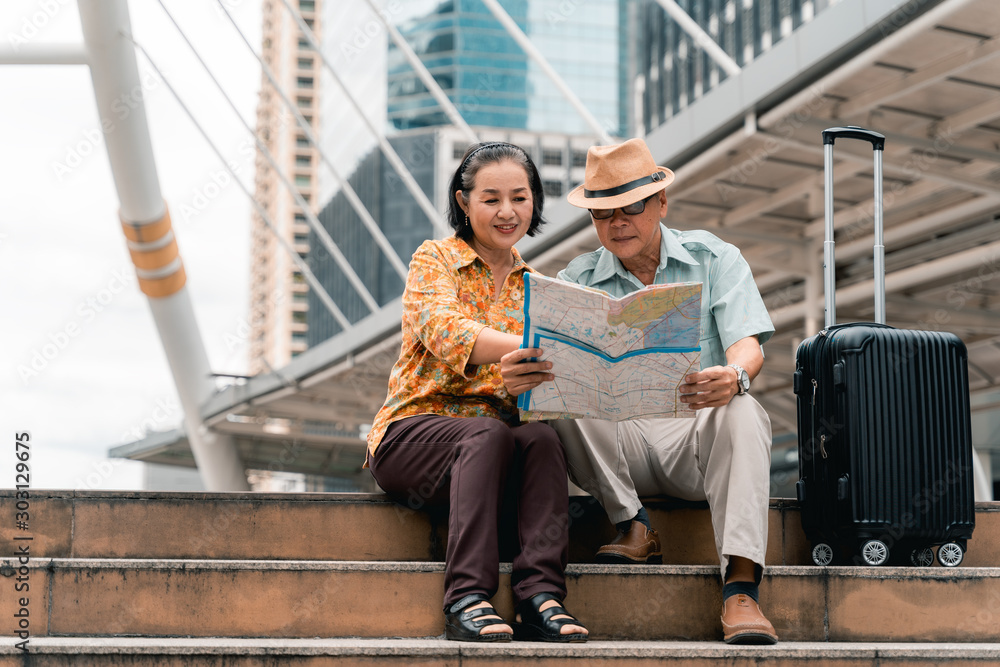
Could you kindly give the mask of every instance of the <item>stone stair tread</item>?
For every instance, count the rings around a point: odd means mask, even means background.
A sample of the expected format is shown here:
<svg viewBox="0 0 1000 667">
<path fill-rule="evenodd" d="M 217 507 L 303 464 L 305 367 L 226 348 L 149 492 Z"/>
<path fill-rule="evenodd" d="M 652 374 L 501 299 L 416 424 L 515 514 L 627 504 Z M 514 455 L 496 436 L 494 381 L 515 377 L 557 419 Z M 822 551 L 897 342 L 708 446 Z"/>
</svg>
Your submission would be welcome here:
<svg viewBox="0 0 1000 667">
<path fill-rule="evenodd" d="M 31 493 L 32 555 L 39 557 L 189 558 L 322 560 L 442 560 L 447 542 L 446 513 L 442 508 L 416 511 L 393 502 L 384 494 L 348 493 L 305 493 L 281 494 L 133 492 L 41 490 Z M 713 564 L 717 562 L 710 515 L 704 504 L 662 497 L 646 499 L 651 519 L 669 553 L 668 561 L 683 564 Z M 811 565 L 811 547 L 802 530 L 797 501 L 774 497 L 770 500 L 767 563 Z M 590 563 L 597 549 L 612 540 L 616 532 L 597 503 L 589 496 L 570 496 L 570 561 L 574 563 Z M 963 565 L 991 566 L 997 563 L 995 554 L 1000 552 L 1000 502 L 976 504 L 977 526 Z M 12 524 L 0 525 L 0 551 L 16 552 L 14 538 L 22 535 Z M 0 512 L 14 512 L 14 490 L 0 490 Z M 502 556 L 513 557 L 515 532 L 502 531 Z M 897 554 L 888 535 L 890 553 L 906 562 L 909 554 Z"/>
<path fill-rule="evenodd" d="M 773 646 L 732 646 L 719 641 L 590 641 L 585 643 L 563 644 L 528 642 L 481 644 L 448 641 L 441 638 L 338 638 L 260 639 L 216 637 L 196 638 L 96 637 L 36 637 L 29 640 L 30 652 L 40 654 L 104 655 L 164 655 L 189 656 L 204 655 L 253 656 L 411 656 L 432 657 L 469 656 L 531 658 L 681 658 L 819 659 L 824 658 L 856 659 L 915 658 L 924 660 L 965 659 L 1000 659 L 1000 646 L 994 643 L 803 642 L 781 642 Z M 0 655 L 19 655 L 16 638 L 0 637 Z"/>
<path fill-rule="evenodd" d="M 404 572 L 443 573 L 445 569 L 442 561 L 329 561 L 323 560 L 177 559 L 103 558 L 32 558 L 28 565 L 33 568 L 78 569 L 218 570 L 278 570 L 301 571 L 317 570 L 335 572 Z M 876 579 L 935 579 L 956 580 L 970 578 L 1000 578 L 1000 567 L 933 567 L 855 566 L 768 565 L 765 576 L 831 576 Z M 568 576 L 594 574 L 638 576 L 675 575 L 719 575 L 719 567 L 714 565 L 659 564 L 630 565 L 620 564 L 570 563 L 565 570 Z M 500 569 L 501 574 L 511 574 L 511 563 L 501 562 Z M 4 558 L 0 562 L 11 562 L 15 559 Z"/>
<path fill-rule="evenodd" d="M 29 561 L 33 636 L 139 636 L 162 637 L 207 636 L 256 637 L 428 637 L 444 631 L 440 605 L 445 570 L 442 562 L 326 561 L 245 561 L 137 559 L 41 559 Z M 836 641 L 981 642 L 1000 636 L 1000 568 L 946 568 L 773 566 L 761 584 L 761 599 L 765 612 L 783 639 L 798 641 Z M 568 608 L 588 625 L 596 639 L 677 640 L 713 640 L 719 637 L 720 574 L 717 566 L 570 564 L 567 570 Z M 513 618 L 509 564 L 504 564 L 494 605 L 505 618 Z M 0 615 L 9 619 L 17 610 L 13 596 L 1 596 Z M 3 559 L 0 574 L 13 577 L 10 559 Z M 395 614 L 383 614 L 388 599 Z"/>
<path fill-rule="evenodd" d="M 784 641 L 777 647 L 730 647 L 720 642 L 721 585 L 709 514 L 703 505 L 660 498 L 649 503 L 651 518 L 660 525 L 667 564 L 639 566 L 592 564 L 594 550 L 613 528 L 592 498 L 574 497 L 580 513 L 571 515 L 571 562 L 567 569 L 568 608 L 589 626 L 596 640 L 580 646 L 537 644 L 478 645 L 427 639 L 444 631 L 440 602 L 444 581 L 443 547 L 447 538 L 443 514 L 402 508 L 382 494 L 246 494 L 55 491 L 32 495 L 31 590 L 32 646 L 53 655 L 39 667 L 59 664 L 58 647 L 105 647 L 127 653 L 120 636 L 152 651 L 202 651 L 199 665 L 228 665 L 229 650 L 291 650 L 281 665 L 361 664 L 369 654 L 378 662 L 458 665 L 466 659 L 511 666 L 532 658 L 586 662 L 585 656 L 597 656 L 602 665 L 634 653 L 637 664 L 653 664 L 658 658 L 685 664 L 684 649 L 698 656 L 691 664 L 738 654 L 740 667 L 757 663 L 756 655 L 778 658 L 775 667 L 792 667 L 799 663 L 851 667 L 889 661 L 902 667 L 948 663 L 947 646 L 959 647 L 954 661 L 1000 665 L 1000 644 L 985 644 L 1000 635 L 1000 567 L 994 567 L 1000 543 L 1000 503 L 977 503 L 977 530 L 961 567 L 838 566 L 822 568 L 812 565 L 794 500 L 771 499 L 767 576 L 761 585 L 762 605 Z M 513 617 L 509 562 L 503 562 L 495 606 L 505 618 Z M 0 556 L 0 585 L 12 585 L 19 562 Z M 20 666 L 11 643 L 0 642 L 0 667 Z M 0 595 L 0 614 L 9 619 L 18 608 L 13 595 Z M 0 526 L 0 548 L 22 535 Z M 832 649 L 828 663 L 812 659 L 818 650 Z M 0 489 L 0 508 L 13 500 L 12 491 Z M 298 651 L 325 651 L 315 664 Z M 400 617 L 382 614 L 386 597 Z M 163 657 L 163 665 L 172 667 L 183 658 Z M 248 657 L 245 666 L 265 664 Z M 976 653 L 984 645 L 994 653 Z"/>
<path fill-rule="evenodd" d="M 307 572 L 311 571 L 349 573 L 410 573 L 443 574 L 446 566 L 442 561 L 366 561 L 279 560 L 165 559 L 33 558 L 27 562 L 31 570 L 90 570 L 203 571 Z M 958 567 L 846 566 L 774 565 L 767 567 L 763 585 L 771 578 L 783 577 L 864 579 L 898 581 L 903 580 L 958 581 L 968 579 L 1000 579 L 1000 567 Z M 566 568 L 567 577 L 577 578 L 589 575 L 617 575 L 627 577 L 660 577 L 667 575 L 719 577 L 719 567 L 714 565 L 654 564 L 635 565 L 584 563 L 569 563 Z M 0 574 L 7 574 L 18 565 L 15 558 L 0 558 Z M 511 562 L 501 562 L 498 570 L 503 575 L 511 574 Z"/>
</svg>

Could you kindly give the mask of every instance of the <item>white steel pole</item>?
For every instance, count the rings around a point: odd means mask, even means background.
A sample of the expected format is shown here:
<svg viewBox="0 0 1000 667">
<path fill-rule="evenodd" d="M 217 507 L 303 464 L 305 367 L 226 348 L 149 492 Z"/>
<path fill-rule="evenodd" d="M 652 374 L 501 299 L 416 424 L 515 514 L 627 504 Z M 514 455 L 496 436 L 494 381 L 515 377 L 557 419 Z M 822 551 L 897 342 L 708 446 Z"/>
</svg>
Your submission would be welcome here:
<svg viewBox="0 0 1000 667">
<path fill-rule="evenodd" d="M 83 44 L 18 44 L 16 45 L 0 45 L 0 65 L 80 65 L 87 64 L 87 53 Z"/>
<path fill-rule="evenodd" d="M 836 297 L 835 293 L 836 283 L 834 217 L 833 176 L 833 143 L 824 144 L 824 198 L 825 226 L 824 249 L 824 287 L 825 309 L 825 327 L 836 325 Z"/>
<path fill-rule="evenodd" d="M 83 32 L 88 54 L 95 95 L 115 184 L 121 204 L 120 217 L 141 289 L 146 295 L 173 377 L 183 410 L 185 431 L 206 488 L 210 491 L 244 491 L 250 489 L 232 437 L 209 432 L 200 419 L 200 408 L 215 391 L 208 360 L 186 286 L 186 278 L 160 188 L 148 128 L 134 48 L 128 39 L 131 29 L 127 0 L 78 0 Z M 113 111 L 120 106 L 122 98 L 130 101 L 129 113 L 123 117 Z"/>
</svg>

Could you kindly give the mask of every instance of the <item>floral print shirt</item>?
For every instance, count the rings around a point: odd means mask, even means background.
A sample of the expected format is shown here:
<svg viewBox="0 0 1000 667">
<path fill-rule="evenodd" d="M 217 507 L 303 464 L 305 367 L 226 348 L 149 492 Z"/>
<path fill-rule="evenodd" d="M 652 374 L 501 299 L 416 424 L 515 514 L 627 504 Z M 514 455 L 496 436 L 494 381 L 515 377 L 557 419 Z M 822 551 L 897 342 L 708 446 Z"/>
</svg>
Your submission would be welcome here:
<svg viewBox="0 0 1000 667">
<path fill-rule="evenodd" d="M 515 397 L 508 394 L 501 377 L 499 363 L 479 366 L 467 363 L 481 330 L 487 326 L 502 332 L 520 335 L 523 331 L 523 273 L 532 270 L 524 263 L 516 249 L 512 249 L 514 265 L 501 290 L 499 299 L 494 298 L 494 281 L 490 268 L 464 240 L 453 236 L 445 239 L 425 241 L 415 252 L 410 263 L 403 299 L 402 339 L 401 354 L 390 375 L 387 399 L 376 417 L 367 438 L 369 454 L 374 452 L 392 422 L 415 415 L 430 414 L 459 417 L 493 417 L 514 426 L 520 423 Z"/>
</svg>

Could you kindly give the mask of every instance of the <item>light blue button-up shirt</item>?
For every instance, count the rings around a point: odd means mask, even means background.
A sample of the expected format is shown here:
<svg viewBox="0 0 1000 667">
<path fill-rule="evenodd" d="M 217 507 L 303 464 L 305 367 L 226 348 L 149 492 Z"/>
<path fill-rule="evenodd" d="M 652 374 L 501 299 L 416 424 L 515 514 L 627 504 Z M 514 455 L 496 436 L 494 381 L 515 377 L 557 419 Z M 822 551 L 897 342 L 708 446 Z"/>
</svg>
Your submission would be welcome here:
<svg viewBox="0 0 1000 667">
<path fill-rule="evenodd" d="M 772 336 L 774 329 L 749 267 L 737 248 L 706 231 L 680 231 L 669 229 L 661 223 L 660 263 L 653 281 L 657 284 L 684 282 L 702 282 L 701 368 L 726 364 L 725 350 L 740 339 L 757 334 L 761 345 Z M 575 258 L 557 277 L 564 280 L 600 289 L 617 298 L 644 287 L 643 283 L 624 267 L 614 254 L 603 247 Z"/>
</svg>

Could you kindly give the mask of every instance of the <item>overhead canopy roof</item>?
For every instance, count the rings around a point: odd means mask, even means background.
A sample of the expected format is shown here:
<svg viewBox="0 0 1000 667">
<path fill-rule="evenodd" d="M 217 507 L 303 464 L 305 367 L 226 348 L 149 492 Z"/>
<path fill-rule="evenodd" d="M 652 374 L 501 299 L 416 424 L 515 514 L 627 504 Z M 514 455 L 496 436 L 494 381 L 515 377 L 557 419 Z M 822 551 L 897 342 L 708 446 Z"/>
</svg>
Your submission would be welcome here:
<svg viewBox="0 0 1000 667">
<path fill-rule="evenodd" d="M 819 132 L 827 127 L 851 124 L 878 130 L 888 137 L 884 154 L 887 321 L 895 326 L 956 332 L 968 344 L 975 409 L 1000 409 L 1000 150 L 1000 16 L 994 0 L 949 0 L 916 17 L 886 1 L 842 0 L 646 137 L 658 163 L 674 168 L 678 179 L 667 189 L 670 209 L 665 223 L 679 229 L 707 229 L 742 248 L 778 330 L 765 349 L 767 361 L 752 390 L 770 414 L 776 439 L 795 433 L 795 400 L 791 384 L 796 345 L 822 327 L 823 153 Z M 334 461 L 360 463 L 367 426 L 384 400 L 388 374 L 399 352 L 401 307 L 398 300 L 350 330 L 304 353 L 287 367 L 223 391 L 202 409 L 208 427 L 237 436 L 248 467 L 266 468 L 281 451 L 281 443 L 296 442 L 302 453 L 280 469 L 316 473 L 334 469 Z M 838 321 L 872 320 L 872 150 L 867 144 L 843 141 L 835 146 Z M 537 269 L 552 276 L 572 258 L 599 245 L 588 218 L 562 200 L 548 207 L 545 232 L 521 244 L 522 255 Z M 170 448 L 185 449 L 183 438 L 169 446 L 145 441 L 116 450 L 138 459 L 163 460 Z"/>
</svg>

